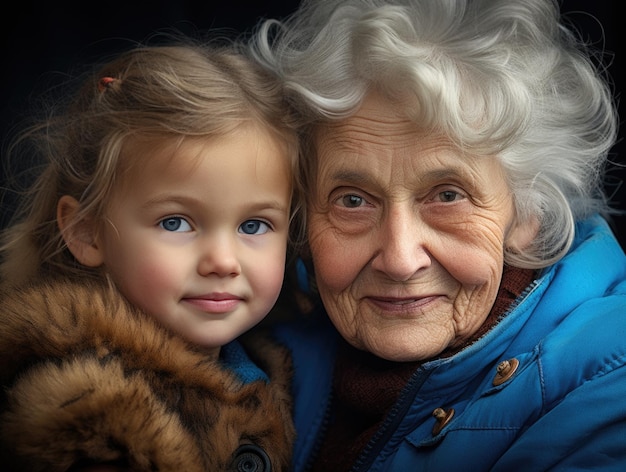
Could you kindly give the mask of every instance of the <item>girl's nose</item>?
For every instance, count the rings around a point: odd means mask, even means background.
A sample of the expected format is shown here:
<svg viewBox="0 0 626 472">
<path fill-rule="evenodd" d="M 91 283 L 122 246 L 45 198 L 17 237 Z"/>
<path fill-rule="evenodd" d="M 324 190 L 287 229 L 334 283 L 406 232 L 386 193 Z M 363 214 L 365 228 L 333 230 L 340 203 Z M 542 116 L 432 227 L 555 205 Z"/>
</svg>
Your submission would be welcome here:
<svg viewBox="0 0 626 472">
<path fill-rule="evenodd" d="M 202 276 L 215 275 L 222 277 L 226 277 L 239 275 L 241 271 L 236 242 L 231 238 L 226 235 L 220 234 L 209 238 L 204 242 L 198 267 L 198 271 Z"/>
</svg>

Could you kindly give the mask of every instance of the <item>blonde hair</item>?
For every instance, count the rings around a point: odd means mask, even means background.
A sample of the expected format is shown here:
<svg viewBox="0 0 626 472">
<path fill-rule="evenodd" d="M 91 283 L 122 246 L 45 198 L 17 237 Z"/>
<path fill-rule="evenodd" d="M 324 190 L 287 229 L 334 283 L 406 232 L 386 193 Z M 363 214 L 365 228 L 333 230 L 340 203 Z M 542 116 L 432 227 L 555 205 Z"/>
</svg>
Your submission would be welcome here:
<svg viewBox="0 0 626 472">
<path fill-rule="evenodd" d="M 121 150 L 130 139 L 145 138 L 158 140 L 222 136 L 245 122 L 251 122 L 270 132 L 285 148 L 294 178 L 293 217 L 301 203 L 298 183 L 297 134 L 289 110 L 284 101 L 280 83 L 248 59 L 238 43 L 203 43 L 179 38 L 167 44 L 155 45 L 138 45 L 91 73 L 66 107 L 43 122 L 29 128 L 16 138 L 10 149 L 11 156 L 33 158 L 44 159 L 43 170 L 27 193 L 10 226 L 2 233 L 0 275 L 3 282 L 18 283 L 38 273 L 60 273 L 79 276 L 98 276 L 100 272 L 80 265 L 66 247 L 56 221 L 57 202 L 62 195 L 69 195 L 80 203 L 79 221 L 101 222 L 112 190 L 119 180 L 120 166 L 133 157 Z"/>
</svg>

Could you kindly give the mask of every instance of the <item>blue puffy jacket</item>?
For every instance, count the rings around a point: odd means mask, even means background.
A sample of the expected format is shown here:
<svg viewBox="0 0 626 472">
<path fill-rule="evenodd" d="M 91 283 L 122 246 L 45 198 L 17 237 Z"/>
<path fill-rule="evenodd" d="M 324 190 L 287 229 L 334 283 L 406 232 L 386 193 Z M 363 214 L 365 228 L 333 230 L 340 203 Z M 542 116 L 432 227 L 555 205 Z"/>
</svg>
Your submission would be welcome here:
<svg viewBox="0 0 626 472">
<path fill-rule="evenodd" d="M 454 356 L 426 363 L 414 373 L 383 425 L 358 459 L 353 470 L 366 471 L 467 471 L 626 470 L 626 257 L 603 218 L 595 217 L 578 225 L 576 241 L 570 253 L 558 263 L 546 269 L 516 302 L 508 315 L 485 336 Z M 296 428 L 298 432 L 293 467 L 295 471 L 305 471 L 323 433 L 330 397 L 333 365 L 338 335 L 322 315 L 311 324 L 280 327 L 279 338 L 292 349 L 296 372 L 294 383 Z M 444 411 L 439 421 L 432 414 L 438 407 Z"/>
</svg>

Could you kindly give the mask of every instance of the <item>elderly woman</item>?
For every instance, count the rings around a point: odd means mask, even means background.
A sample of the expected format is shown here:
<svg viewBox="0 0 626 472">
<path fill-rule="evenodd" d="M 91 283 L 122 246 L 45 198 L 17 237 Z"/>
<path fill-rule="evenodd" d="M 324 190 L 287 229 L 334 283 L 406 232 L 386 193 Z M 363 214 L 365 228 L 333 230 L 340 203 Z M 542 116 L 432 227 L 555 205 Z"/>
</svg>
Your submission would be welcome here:
<svg viewBox="0 0 626 472">
<path fill-rule="evenodd" d="M 256 57 L 286 82 L 293 103 L 306 121 L 304 149 L 308 192 L 308 249 L 313 286 L 324 307 L 294 327 L 280 328 L 279 335 L 292 349 L 296 370 L 295 386 L 297 435 L 294 470 L 331 471 L 359 470 L 394 471 L 626 469 L 626 257 L 601 214 L 609 214 L 602 190 L 602 171 L 616 136 L 616 113 L 609 87 L 574 33 L 561 24 L 556 0 L 330 0 L 304 3 L 286 22 L 267 21 L 260 26 L 253 47 Z"/>
</svg>

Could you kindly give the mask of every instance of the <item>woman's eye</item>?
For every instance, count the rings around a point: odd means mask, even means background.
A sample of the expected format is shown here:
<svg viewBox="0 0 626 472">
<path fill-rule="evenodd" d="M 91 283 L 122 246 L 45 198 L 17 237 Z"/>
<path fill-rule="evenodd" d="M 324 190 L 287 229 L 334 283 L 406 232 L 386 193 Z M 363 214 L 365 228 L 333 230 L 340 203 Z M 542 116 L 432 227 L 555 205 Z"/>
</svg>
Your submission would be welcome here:
<svg viewBox="0 0 626 472">
<path fill-rule="evenodd" d="M 270 226 L 266 223 L 262 221 L 258 220 L 247 220 L 239 226 L 239 232 L 245 234 L 251 235 L 260 234 L 265 234 L 270 230 Z"/>
<path fill-rule="evenodd" d="M 364 198 L 357 195 L 352 194 L 348 194 L 341 197 L 338 201 L 342 206 L 349 208 L 354 208 L 362 206 L 365 202 Z"/>
<path fill-rule="evenodd" d="M 169 217 L 164 219 L 159 222 L 159 226 L 166 231 L 173 232 L 188 232 L 192 230 L 190 225 L 184 218 L 180 217 Z"/>
<path fill-rule="evenodd" d="M 462 198 L 464 197 L 459 193 L 455 191 L 451 190 L 445 190 L 447 191 L 438 192 L 437 197 L 440 202 L 453 202 Z"/>
</svg>

